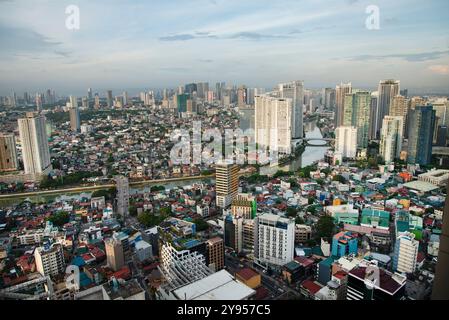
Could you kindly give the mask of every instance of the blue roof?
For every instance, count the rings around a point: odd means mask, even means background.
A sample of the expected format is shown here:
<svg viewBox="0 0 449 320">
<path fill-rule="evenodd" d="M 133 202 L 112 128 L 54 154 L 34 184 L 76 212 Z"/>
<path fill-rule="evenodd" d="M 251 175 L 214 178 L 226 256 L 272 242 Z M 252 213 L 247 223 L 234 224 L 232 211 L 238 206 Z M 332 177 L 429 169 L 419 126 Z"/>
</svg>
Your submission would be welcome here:
<svg viewBox="0 0 449 320">
<path fill-rule="evenodd" d="M 71 265 L 74 265 L 80 267 L 84 266 L 86 264 L 83 258 L 79 256 L 77 256 L 72 260 Z"/>
</svg>

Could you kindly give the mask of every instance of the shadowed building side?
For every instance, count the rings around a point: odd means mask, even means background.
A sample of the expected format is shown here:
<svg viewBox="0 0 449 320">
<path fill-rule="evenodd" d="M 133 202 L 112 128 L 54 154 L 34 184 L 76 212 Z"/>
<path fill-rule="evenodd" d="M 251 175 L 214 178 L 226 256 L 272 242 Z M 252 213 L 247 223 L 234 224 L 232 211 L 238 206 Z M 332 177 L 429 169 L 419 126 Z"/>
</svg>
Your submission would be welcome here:
<svg viewBox="0 0 449 320">
<path fill-rule="evenodd" d="M 449 234 L 449 182 L 447 188 L 447 195 L 444 211 L 443 218 L 443 222 L 442 233 L 440 237 L 440 245 L 439 249 L 438 262 L 436 268 L 436 272 L 434 281 L 434 285 L 432 295 L 432 300 L 448 300 L 449 298 Z"/>
</svg>

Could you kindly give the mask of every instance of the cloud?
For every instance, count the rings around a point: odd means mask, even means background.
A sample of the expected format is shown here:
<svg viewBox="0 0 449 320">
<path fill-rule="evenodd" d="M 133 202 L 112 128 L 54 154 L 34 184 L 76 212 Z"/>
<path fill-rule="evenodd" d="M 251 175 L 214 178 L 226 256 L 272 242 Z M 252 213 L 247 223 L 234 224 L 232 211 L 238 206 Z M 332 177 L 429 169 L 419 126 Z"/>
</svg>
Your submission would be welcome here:
<svg viewBox="0 0 449 320">
<path fill-rule="evenodd" d="M 196 38 L 196 36 L 189 34 L 178 34 L 176 35 L 160 37 L 159 40 L 162 41 L 168 41 L 166 42 L 175 41 L 184 41 L 191 40 Z"/>
<path fill-rule="evenodd" d="M 165 36 L 159 38 L 160 41 L 168 42 L 181 41 L 186 41 L 204 38 L 215 39 L 239 39 L 254 40 L 277 39 L 282 39 L 289 38 L 289 36 L 281 35 L 265 34 L 254 32 L 241 32 L 235 33 L 228 35 L 219 36 L 212 34 L 209 32 L 195 32 L 195 34 L 180 34 Z"/>
<path fill-rule="evenodd" d="M 210 63 L 214 62 L 214 60 L 208 59 L 199 59 L 198 61 L 202 63 Z"/>
<path fill-rule="evenodd" d="M 288 38 L 288 36 L 280 35 L 265 34 L 253 32 L 241 32 L 230 35 L 226 38 L 233 39 L 240 39 L 255 40 L 274 39 L 283 39 Z"/>
<path fill-rule="evenodd" d="M 360 55 L 347 58 L 352 61 L 362 61 L 379 60 L 383 60 L 391 58 L 395 58 L 402 59 L 409 62 L 422 62 L 434 60 L 444 56 L 449 55 L 449 50 L 443 51 L 436 51 L 419 53 L 407 54 L 399 54 L 377 55 Z"/>
<path fill-rule="evenodd" d="M 436 74 L 443 75 L 449 75 L 449 65 L 433 65 L 428 67 L 428 69 L 432 72 Z"/>
</svg>

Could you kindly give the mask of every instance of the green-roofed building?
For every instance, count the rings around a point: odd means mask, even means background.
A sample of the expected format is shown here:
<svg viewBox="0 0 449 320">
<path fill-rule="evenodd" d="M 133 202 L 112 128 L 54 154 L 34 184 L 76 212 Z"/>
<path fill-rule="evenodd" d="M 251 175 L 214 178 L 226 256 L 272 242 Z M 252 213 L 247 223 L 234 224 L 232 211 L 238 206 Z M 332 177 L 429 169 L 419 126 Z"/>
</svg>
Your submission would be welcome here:
<svg viewBox="0 0 449 320">
<path fill-rule="evenodd" d="M 361 222 L 361 226 L 378 228 L 383 229 L 389 229 L 390 215 L 390 213 L 386 211 L 372 208 L 365 208 L 362 212 Z"/>
</svg>

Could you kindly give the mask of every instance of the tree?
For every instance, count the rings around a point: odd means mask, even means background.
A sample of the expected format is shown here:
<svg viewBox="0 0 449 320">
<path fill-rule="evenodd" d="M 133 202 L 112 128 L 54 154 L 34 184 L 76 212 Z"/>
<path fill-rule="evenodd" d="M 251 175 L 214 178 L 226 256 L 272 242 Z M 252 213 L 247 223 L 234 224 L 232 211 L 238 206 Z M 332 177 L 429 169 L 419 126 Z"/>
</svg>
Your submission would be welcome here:
<svg viewBox="0 0 449 320">
<path fill-rule="evenodd" d="M 130 216 L 135 217 L 136 217 L 138 213 L 137 212 L 137 207 L 133 205 L 132 204 L 129 208 L 129 212 Z"/>
<path fill-rule="evenodd" d="M 346 181 L 346 179 L 341 175 L 336 175 L 333 177 L 333 181 L 337 181 L 341 183 L 345 183 Z"/>
<path fill-rule="evenodd" d="M 297 218 L 296 216 L 295 223 L 298 224 L 305 224 L 305 222 L 303 218 L 298 216 Z"/>
<path fill-rule="evenodd" d="M 296 217 L 298 212 L 296 208 L 290 207 L 288 208 L 287 208 L 286 212 L 286 216 L 289 217 L 293 218 Z"/>
<path fill-rule="evenodd" d="M 194 222 L 196 226 L 196 231 L 199 232 L 207 230 L 209 227 L 208 223 L 202 219 L 196 219 L 192 222 Z"/>
<path fill-rule="evenodd" d="M 66 212 L 62 211 L 57 213 L 56 213 L 49 217 L 48 220 L 48 221 L 52 222 L 53 225 L 59 227 L 61 227 L 70 221 L 70 214 Z"/>
<path fill-rule="evenodd" d="M 316 225 L 316 229 L 318 238 L 325 238 L 329 239 L 333 236 L 335 225 L 334 223 L 334 219 L 330 216 L 322 215 L 319 219 Z"/>
</svg>

